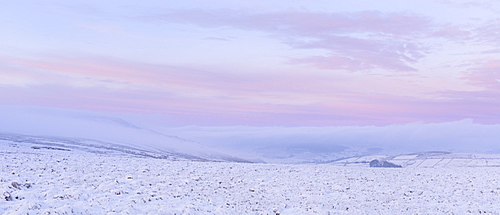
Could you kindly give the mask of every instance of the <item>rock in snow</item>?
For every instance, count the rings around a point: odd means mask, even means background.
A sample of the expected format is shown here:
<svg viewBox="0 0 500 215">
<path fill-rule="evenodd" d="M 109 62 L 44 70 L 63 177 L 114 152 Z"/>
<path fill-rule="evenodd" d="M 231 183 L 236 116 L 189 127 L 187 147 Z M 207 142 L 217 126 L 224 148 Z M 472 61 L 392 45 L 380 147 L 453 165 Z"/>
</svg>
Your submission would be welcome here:
<svg viewBox="0 0 500 215">
<path fill-rule="evenodd" d="M 500 214 L 500 167 L 428 168 L 378 168 L 343 166 L 331 164 L 305 164 L 295 165 L 216 162 L 158 159 L 121 154 L 92 153 L 88 151 L 37 149 L 23 143 L 0 141 L 0 208 L 0 214 Z"/>
<path fill-rule="evenodd" d="M 380 161 L 376 159 L 374 160 L 372 160 L 369 164 L 370 167 L 380 167 L 395 168 L 399 168 L 403 167 L 401 165 L 397 165 L 393 163 L 386 161 Z"/>
</svg>

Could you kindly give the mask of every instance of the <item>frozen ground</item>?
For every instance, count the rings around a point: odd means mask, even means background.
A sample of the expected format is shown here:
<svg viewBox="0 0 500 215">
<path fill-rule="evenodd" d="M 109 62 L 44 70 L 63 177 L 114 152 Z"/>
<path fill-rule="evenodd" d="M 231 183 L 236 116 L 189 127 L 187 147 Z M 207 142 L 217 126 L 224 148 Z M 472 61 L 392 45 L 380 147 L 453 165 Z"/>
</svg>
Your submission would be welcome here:
<svg viewBox="0 0 500 215">
<path fill-rule="evenodd" d="M 273 214 L 500 214 L 500 167 L 488 167 L 380 168 L 371 168 L 364 166 L 342 166 L 335 164 L 307 164 L 299 165 L 180 161 L 140 157 L 125 153 L 119 154 L 94 153 L 77 149 L 65 150 L 55 147 L 35 147 L 31 144 L 2 140 L 0 144 L 0 214 Z"/>
</svg>

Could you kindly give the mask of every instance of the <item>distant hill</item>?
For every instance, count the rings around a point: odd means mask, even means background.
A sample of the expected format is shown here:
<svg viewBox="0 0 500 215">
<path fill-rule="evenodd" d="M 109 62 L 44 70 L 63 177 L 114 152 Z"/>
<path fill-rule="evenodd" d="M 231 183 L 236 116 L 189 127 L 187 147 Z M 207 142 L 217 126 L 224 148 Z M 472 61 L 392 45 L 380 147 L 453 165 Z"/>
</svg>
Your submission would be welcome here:
<svg viewBox="0 0 500 215">
<path fill-rule="evenodd" d="M 369 163 L 374 160 L 386 161 L 396 165 L 400 165 L 405 168 L 425 168 L 448 167 L 500 167 L 500 154 L 484 154 L 462 153 L 454 153 L 439 151 L 431 151 L 427 152 L 423 152 L 399 155 L 397 156 L 389 156 L 379 155 L 356 157 L 341 160 L 333 162 L 334 165 L 349 166 L 369 166 Z"/>
<path fill-rule="evenodd" d="M 0 140 L 32 144 L 44 147 L 58 147 L 62 148 L 87 150 L 104 153 L 125 153 L 160 158 L 184 159 L 218 161 L 233 161 L 244 162 L 245 160 L 221 153 L 194 142 L 173 135 L 169 135 L 136 125 L 120 118 L 87 112 L 44 108 L 2 107 L 0 111 L 2 122 L 0 126 Z"/>
</svg>

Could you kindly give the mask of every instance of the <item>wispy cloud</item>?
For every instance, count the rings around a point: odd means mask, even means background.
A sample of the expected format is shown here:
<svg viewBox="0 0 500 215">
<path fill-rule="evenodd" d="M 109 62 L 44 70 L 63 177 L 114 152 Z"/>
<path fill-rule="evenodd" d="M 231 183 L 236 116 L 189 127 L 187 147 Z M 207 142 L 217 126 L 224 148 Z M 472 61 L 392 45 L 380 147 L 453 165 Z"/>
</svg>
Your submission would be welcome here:
<svg viewBox="0 0 500 215">
<path fill-rule="evenodd" d="M 498 39 L 500 36 L 500 19 L 496 19 L 492 20 L 489 20 L 485 23 L 478 27 L 473 30 L 475 34 L 474 37 L 476 42 L 482 44 L 500 45 L 500 40 Z"/>
<path fill-rule="evenodd" d="M 223 41 L 229 41 L 232 40 L 227 38 L 221 37 L 206 37 L 203 39 L 208 40 Z"/>
<path fill-rule="evenodd" d="M 390 5 L 355 7 L 351 5 L 344 8 L 320 8 L 305 1 L 301 3 L 312 7 L 301 10 L 271 7 L 261 10 L 242 7 L 229 7 L 225 4 L 202 8 L 192 2 L 173 4 L 144 5 L 135 7 L 125 4 L 116 5 L 102 2 L 68 5 L 45 3 L 43 8 L 30 4 L 15 5 L 17 9 L 27 6 L 45 19 L 35 26 L 35 15 L 25 19 L 12 13 L 13 27 L 0 36 L 15 54 L 3 53 L 0 57 L 0 96 L 5 104 L 32 104 L 156 113 L 175 118 L 185 124 L 194 123 L 280 125 L 376 125 L 413 122 L 439 122 L 461 120 L 467 118 L 482 122 L 500 122 L 497 109 L 499 100 L 497 58 L 500 26 L 498 18 L 479 14 L 454 22 L 452 12 L 469 10 L 465 7 L 439 13 L 423 10 L 434 5 L 443 10 L 443 4 L 436 3 L 420 8 L 389 7 Z M 475 6 L 473 12 L 491 12 Z"/>
<path fill-rule="evenodd" d="M 462 8 L 474 8 L 474 7 L 487 10 L 496 11 L 493 3 L 495 2 L 491 0 L 473 0 L 475 1 L 467 0 L 439 0 L 439 2 L 452 6 Z"/>
<path fill-rule="evenodd" d="M 492 59 L 486 59 L 478 62 L 478 66 L 469 70 L 469 75 L 464 78 L 471 84 L 477 85 L 483 87 L 488 90 L 497 90 L 500 94 L 500 60 Z"/>
<path fill-rule="evenodd" d="M 315 65 L 320 68 L 329 69 L 345 69 L 351 71 L 355 71 L 379 68 L 394 71 L 416 71 L 411 65 L 423 57 L 428 48 L 421 43 L 420 39 L 431 34 L 443 36 L 457 37 L 457 32 L 468 34 L 459 29 L 445 28 L 434 23 L 430 18 L 409 13 L 384 13 L 377 11 L 367 11 L 343 13 L 291 12 L 258 13 L 254 12 L 231 10 L 178 10 L 163 13 L 159 15 L 147 17 L 146 20 L 155 21 L 191 24 L 207 28 L 230 28 L 251 31 L 260 31 L 268 33 L 270 37 L 276 38 L 295 49 L 320 49 L 328 52 L 327 56 L 315 56 L 299 59 L 291 59 L 292 63 Z"/>
<path fill-rule="evenodd" d="M 241 74 L 204 71 L 161 65 L 146 64 L 112 59 L 85 57 L 74 58 L 64 57 L 55 57 L 43 59 L 10 59 L 2 61 L 19 69 L 1 72 L 3 76 L 21 72 L 33 79 L 42 74 L 49 74 L 60 79 L 38 80 L 29 84 L 8 86 L 0 93 L 1 97 L 12 104 L 29 105 L 55 105 L 59 107 L 139 112 L 173 115 L 182 124 L 198 122 L 202 124 L 218 122 L 222 125 L 241 122 L 245 124 L 260 125 L 272 124 L 297 125 L 381 125 L 419 121 L 424 122 L 437 122 L 459 120 L 466 118 L 472 118 L 480 121 L 496 114 L 495 110 L 491 109 L 491 104 L 484 106 L 463 102 L 459 100 L 419 99 L 410 95 L 368 92 L 373 90 L 367 84 L 348 82 L 343 85 L 336 79 L 336 86 L 331 83 L 336 77 L 320 76 L 316 74 L 289 73 L 285 76 L 278 73 L 270 74 Z M 382 85 L 390 85 L 394 88 L 402 88 L 391 80 L 381 79 L 372 79 Z M 490 76 L 470 78 L 480 84 L 487 80 Z M 496 72 L 495 67 L 487 66 L 482 68 L 480 74 L 487 71 Z M 450 109 L 451 105 L 457 109 Z"/>
</svg>

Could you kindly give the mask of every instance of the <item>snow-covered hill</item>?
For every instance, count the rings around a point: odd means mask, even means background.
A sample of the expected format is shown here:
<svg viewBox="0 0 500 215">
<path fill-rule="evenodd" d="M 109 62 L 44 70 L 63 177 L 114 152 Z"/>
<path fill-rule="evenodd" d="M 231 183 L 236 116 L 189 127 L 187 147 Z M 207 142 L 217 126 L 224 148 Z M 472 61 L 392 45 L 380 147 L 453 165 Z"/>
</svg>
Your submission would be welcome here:
<svg viewBox="0 0 500 215">
<path fill-rule="evenodd" d="M 70 149 L 85 149 L 100 152 L 117 152 L 156 157 L 175 159 L 209 160 L 218 161 L 224 160 L 235 161 L 245 161 L 238 158 L 215 151 L 198 143 L 175 136 L 162 133 L 136 125 L 120 118 L 107 116 L 93 113 L 57 109 L 14 107 L 0 107 L 0 140 L 9 140 L 19 142 L 26 142 L 46 146 L 55 146 Z"/>
<path fill-rule="evenodd" d="M 341 166 L 334 164 L 302 164 L 298 165 L 221 162 L 201 162 L 158 159 L 127 153 L 99 153 L 56 145 L 45 145 L 27 141 L 0 140 L 0 214 L 357 214 L 500 214 L 500 167 L 455 167 L 443 166 L 431 168 L 370 168 L 366 166 Z"/>
</svg>

